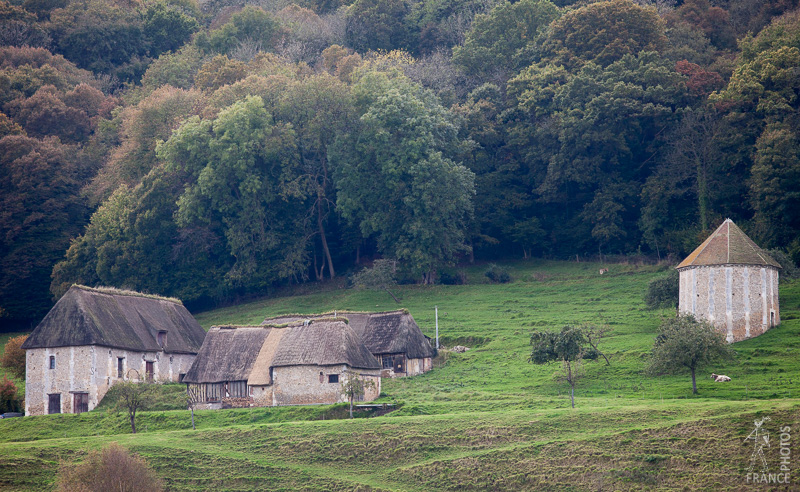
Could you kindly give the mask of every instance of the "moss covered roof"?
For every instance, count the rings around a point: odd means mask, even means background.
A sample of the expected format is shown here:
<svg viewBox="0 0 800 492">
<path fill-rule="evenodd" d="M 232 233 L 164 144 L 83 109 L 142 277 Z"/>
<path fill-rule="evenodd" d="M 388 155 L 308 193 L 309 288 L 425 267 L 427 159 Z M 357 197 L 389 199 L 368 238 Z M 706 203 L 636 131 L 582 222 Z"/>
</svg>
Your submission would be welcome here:
<svg viewBox="0 0 800 492">
<path fill-rule="evenodd" d="M 767 266 L 781 268 L 779 264 L 759 247 L 737 226 L 730 219 L 726 219 L 704 242 L 680 263 L 676 268 L 680 269 L 695 266 L 704 266 L 734 264 L 761 266 Z"/>
</svg>

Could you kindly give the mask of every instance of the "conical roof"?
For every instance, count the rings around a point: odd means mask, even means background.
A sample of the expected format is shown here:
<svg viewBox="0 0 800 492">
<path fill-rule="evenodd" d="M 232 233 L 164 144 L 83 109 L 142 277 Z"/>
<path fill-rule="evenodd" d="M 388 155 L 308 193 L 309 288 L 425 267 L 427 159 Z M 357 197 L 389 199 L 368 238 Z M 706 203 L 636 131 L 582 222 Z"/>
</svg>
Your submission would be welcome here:
<svg viewBox="0 0 800 492">
<path fill-rule="evenodd" d="M 680 269 L 693 266 L 704 266 L 733 264 L 763 266 L 769 266 L 777 268 L 781 268 L 779 264 L 758 246 L 730 219 L 726 219 L 704 242 L 680 263 L 676 268 Z"/>
</svg>

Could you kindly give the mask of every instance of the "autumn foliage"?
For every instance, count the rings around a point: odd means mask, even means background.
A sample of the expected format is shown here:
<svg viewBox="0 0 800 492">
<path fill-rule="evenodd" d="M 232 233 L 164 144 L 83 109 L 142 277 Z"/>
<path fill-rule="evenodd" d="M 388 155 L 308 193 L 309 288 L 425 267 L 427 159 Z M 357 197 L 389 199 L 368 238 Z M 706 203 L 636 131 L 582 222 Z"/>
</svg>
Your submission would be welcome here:
<svg viewBox="0 0 800 492">
<path fill-rule="evenodd" d="M 0 361 L 0 365 L 10 371 L 15 376 L 21 379 L 25 379 L 25 368 L 26 364 L 25 351 L 21 347 L 27 338 L 27 335 L 23 335 L 11 338 L 10 338 L 5 345 L 4 352 Z"/>
</svg>

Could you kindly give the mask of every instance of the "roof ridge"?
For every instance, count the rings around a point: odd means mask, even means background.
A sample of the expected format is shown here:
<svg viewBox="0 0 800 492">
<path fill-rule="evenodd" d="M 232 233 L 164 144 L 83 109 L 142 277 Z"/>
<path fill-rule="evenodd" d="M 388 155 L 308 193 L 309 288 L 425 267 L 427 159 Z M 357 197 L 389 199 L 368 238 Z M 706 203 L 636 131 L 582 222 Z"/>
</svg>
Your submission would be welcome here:
<svg viewBox="0 0 800 492">
<path fill-rule="evenodd" d="M 149 294 L 132 290 L 106 286 L 100 286 L 90 287 L 85 285 L 74 283 L 71 287 L 90 292 L 94 292 L 109 295 L 116 295 L 132 297 L 138 297 L 171 302 L 179 305 L 183 305 L 182 301 L 178 298 L 162 296 L 153 294 Z"/>
</svg>

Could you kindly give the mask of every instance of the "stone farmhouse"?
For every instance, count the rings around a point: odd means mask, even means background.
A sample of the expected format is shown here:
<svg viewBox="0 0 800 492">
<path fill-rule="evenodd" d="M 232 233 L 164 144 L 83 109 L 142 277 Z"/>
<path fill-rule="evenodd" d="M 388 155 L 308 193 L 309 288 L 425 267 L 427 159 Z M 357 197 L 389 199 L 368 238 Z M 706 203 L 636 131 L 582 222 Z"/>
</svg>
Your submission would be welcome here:
<svg viewBox="0 0 800 492">
<path fill-rule="evenodd" d="M 335 315 L 343 316 L 349 320 L 349 324 L 370 351 L 381 363 L 383 377 L 412 376 L 432 370 L 432 362 L 435 352 L 429 341 L 422 333 L 418 325 L 407 310 L 397 310 L 395 311 L 374 313 L 341 311 L 314 315 L 288 315 L 266 319 L 262 324 L 276 324 L 328 317 Z"/>
<path fill-rule="evenodd" d="M 74 285 L 55 305 L 31 334 L 22 347 L 26 352 L 26 371 L 25 414 L 30 415 L 85 412 L 94 408 L 113 384 L 126 380 L 140 381 L 145 380 L 179 382 L 188 371 L 203 342 L 206 333 L 179 300 L 146 295 L 130 291 L 106 288 L 91 288 Z"/>
<path fill-rule="evenodd" d="M 373 384 L 366 384 L 363 401 L 373 401 L 380 393 L 380 363 L 367 349 L 344 318 L 321 318 L 310 321 L 254 326 L 219 326 L 211 328 L 195 361 L 183 380 L 197 408 L 212 409 L 239 407 L 322 404 L 329 404 L 347 401 L 341 388 L 347 377 L 357 377 Z"/>
<path fill-rule="evenodd" d="M 730 220 L 726 219 L 702 244 L 676 267 L 679 272 L 680 283 L 679 292 L 679 312 L 707 320 L 725 335 L 729 343 L 741 341 L 761 334 L 780 323 L 779 302 L 779 273 L 780 265 L 760 248 Z"/>
</svg>

